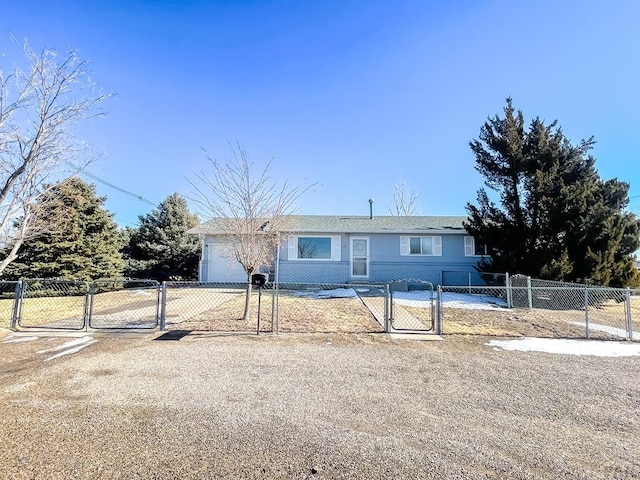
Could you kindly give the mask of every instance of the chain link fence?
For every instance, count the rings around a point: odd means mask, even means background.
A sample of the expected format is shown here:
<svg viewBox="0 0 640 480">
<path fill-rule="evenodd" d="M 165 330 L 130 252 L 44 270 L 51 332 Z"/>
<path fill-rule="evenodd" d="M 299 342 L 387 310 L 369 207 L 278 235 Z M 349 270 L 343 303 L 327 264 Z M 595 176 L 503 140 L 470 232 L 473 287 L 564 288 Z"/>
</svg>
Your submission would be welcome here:
<svg viewBox="0 0 640 480">
<path fill-rule="evenodd" d="M 249 312 L 246 320 L 243 316 L 247 302 L 247 283 L 158 282 L 150 280 L 113 279 L 96 281 L 90 284 L 65 280 L 29 280 L 1 283 L 0 311 L 8 327 L 52 329 L 143 329 L 192 330 L 218 332 L 254 333 L 265 332 L 383 332 L 389 307 L 384 285 L 318 284 L 300 283 L 296 284 L 270 283 L 260 287 L 252 287 L 248 302 Z"/>
<path fill-rule="evenodd" d="M 93 281 L 91 288 L 91 293 L 89 305 L 89 327 L 99 329 L 153 329 L 159 325 L 160 309 L 160 304 L 162 289 L 160 283 L 154 280 L 109 279 Z"/>
<path fill-rule="evenodd" d="M 443 270 L 440 274 L 440 281 L 437 283 L 442 286 L 460 286 L 464 285 L 471 286 L 506 286 L 509 276 L 504 273 L 495 273 L 461 270 Z"/>
<path fill-rule="evenodd" d="M 639 339 L 640 335 L 640 289 L 629 290 L 629 314 L 631 327 L 634 340 Z"/>
<path fill-rule="evenodd" d="M 0 328 L 10 328 L 12 325 L 12 320 L 14 317 L 14 311 L 16 304 L 15 300 L 17 293 L 17 289 L 21 284 L 17 281 L 0 281 Z"/>
<path fill-rule="evenodd" d="M 21 281 L 17 291 L 17 300 L 14 312 L 14 320 L 22 328 L 37 328 L 75 330 L 81 330 L 85 327 L 87 316 L 87 302 L 91 288 L 87 282 L 69 280 L 45 279 L 30 279 Z"/>
<path fill-rule="evenodd" d="M 131 280 L 127 279 L 97 280 L 90 284 L 86 282 L 60 279 L 27 279 L 15 282 L 0 282 L 0 314 L 4 322 L 9 319 L 8 328 L 24 328 L 81 330 L 89 326 L 93 328 L 108 329 L 157 328 L 162 287 L 156 280 Z"/>
<path fill-rule="evenodd" d="M 361 333 L 384 332 L 386 305 L 385 286 L 381 284 L 377 285 L 335 284 L 277 284 L 274 297 L 274 317 L 276 332 L 294 332 L 335 333 L 346 332 Z"/>
<path fill-rule="evenodd" d="M 512 306 L 523 308 L 547 308 L 550 304 L 571 303 L 575 305 L 582 305 L 582 300 L 580 299 L 573 301 L 566 299 L 558 301 L 554 301 L 551 297 L 555 296 L 554 289 L 564 288 L 565 289 L 577 289 L 590 287 L 588 285 L 569 282 L 556 281 L 532 278 L 524 275 L 517 274 L 509 277 L 507 283 L 512 289 Z"/>
<path fill-rule="evenodd" d="M 315 284 L 305 283 L 288 284 L 284 283 L 268 283 L 261 287 L 252 287 L 249 299 L 249 316 L 244 320 L 244 314 L 247 301 L 247 284 L 180 282 L 167 282 L 163 314 L 165 328 L 169 330 L 188 330 L 249 333 L 270 332 L 322 333 L 335 332 L 383 332 L 385 306 L 384 285 Z"/>
<path fill-rule="evenodd" d="M 10 327 L 64 329 L 151 329 L 250 333 L 382 332 L 406 331 L 460 334 L 640 340 L 640 290 L 606 288 L 535 280 L 527 277 L 504 275 L 505 286 L 483 285 L 435 286 L 428 281 L 408 280 L 375 284 L 311 283 L 268 283 L 260 287 L 253 286 L 248 302 L 249 314 L 244 320 L 248 289 L 246 283 L 157 282 L 152 280 L 101 280 L 91 283 L 62 280 L 29 279 L 18 282 L 0 282 L 0 322 Z"/>
<path fill-rule="evenodd" d="M 389 322 L 391 328 L 387 331 L 408 332 L 434 332 L 436 328 L 436 320 L 437 296 L 433 283 L 425 281 L 400 281 L 389 284 L 390 300 Z"/>
<path fill-rule="evenodd" d="M 640 316 L 640 301 L 631 290 L 581 286 L 516 287 L 442 287 L 442 323 L 443 333 L 476 334 L 480 335 L 612 339 L 640 339 L 635 324 Z"/>
<path fill-rule="evenodd" d="M 249 300 L 249 316 L 245 321 L 243 317 L 247 290 L 247 283 L 214 283 L 192 282 L 165 282 L 165 296 L 162 305 L 162 327 L 168 330 L 188 330 L 256 333 L 260 331 L 270 331 L 270 325 L 258 325 L 258 311 L 261 319 L 265 318 L 265 308 L 268 308 L 267 301 L 263 302 L 263 298 L 268 300 L 269 294 L 266 288 L 252 290 Z"/>
</svg>

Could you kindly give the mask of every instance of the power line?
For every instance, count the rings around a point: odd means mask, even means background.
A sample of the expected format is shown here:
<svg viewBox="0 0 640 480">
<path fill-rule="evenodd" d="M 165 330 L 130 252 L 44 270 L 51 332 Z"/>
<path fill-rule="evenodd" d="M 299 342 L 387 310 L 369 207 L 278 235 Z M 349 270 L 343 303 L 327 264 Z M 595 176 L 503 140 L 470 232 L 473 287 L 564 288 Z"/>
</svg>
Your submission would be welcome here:
<svg viewBox="0 0 640 480">
<path fill-rule="evenodd" d="M 77 169 L 79 174 L 90 178 L 109 187 L 128 195 L 132 196 L 140 201 L 148 204 L 155 207 L 157 204 L 139 195 L 124 189 L 113 184 L 87 171 L 83 168 L 78 167 L 70 162 L 65 162 L 73 167 Z"/>
<path fill-rule="evenodd" d="M 117 186 L 98 177 L 88 172 L 84 171 L 80 171 L 79 173 L 99 182 L 114 189 L 131 196 L 138 199 L 139 201 L 147 203 L 152 206 L 156 207 L 156 204 L 149 200 L 141 196 Z"/>
</svg>

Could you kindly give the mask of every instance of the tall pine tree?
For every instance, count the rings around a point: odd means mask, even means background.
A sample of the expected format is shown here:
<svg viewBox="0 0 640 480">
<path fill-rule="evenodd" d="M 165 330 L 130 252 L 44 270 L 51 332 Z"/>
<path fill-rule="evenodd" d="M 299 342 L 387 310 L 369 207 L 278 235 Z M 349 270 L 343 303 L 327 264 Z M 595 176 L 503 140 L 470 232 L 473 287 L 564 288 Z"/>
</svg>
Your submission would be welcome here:
<svg viewBox="0 0 640 480">
<path fill-rule="evenodd" d="M 139 226 L 129 232 L 130 236 L 129 243 L 125 249 L 128 264 L 127 273 L 131 277 L 156 279 L 162 281 L 173 279 L 188 280 L 197 279 L 200 245 L 197 236 L 186 234 L 187 230 L 198 225 L 198 219 L 196 215 L 189 212 L 187 202 L 178 193 L 174 193 L 165 199 L 158 207 L 148 214 L 139 217 Z"/>
<path fill-rule="evenodd" d="M 466 225 L 469 232 L 490 248 L 491 260 L 480 262 L 479 269 L 483 271 L 505 271 L 556 280 L 575 281 L 614 286 L 634 286 L 640 284 L 640 277 L 633 267 L 633 253 L 640 245 L 640 222 L 633 213 L 627 212 L 629 185 L 614 179 L 603 182 L 595 168 L 595 160 L 589 153 L 595 143 L 592 138 L 573 146 L 555 121 L 548 125 L 536 117 L 526 130 L 522 112 L 516 112 L 509 97 L 502 117 L 489 118 L 481 128 L 479 138 L 471 142 L 470 146 L 476 158 L 476 168 L 484 177 L 486 187 L 495 192 L 498 200 L 494 201 L 483 187 L 478 191 L 477 205 L 467 204 L 469 219 Z"/>
<path fill-rule="evenodd" d="M 49 188 L 36 207 L 36 214 L 55 219 L 51 230 L 24 244 L 16 260 L 6 268 L 3 276 L 7 278 L 60 278 L 82 280 L 94 280 L 100 278 L 115 278 L 123 276 L 124 261 L 120 252 L 122 245 L 122 236 L 112 214 L 102 208 L 106 198 L 96 196 L 95 187 L 78 178 L 69 178 Z"/>
</svg>

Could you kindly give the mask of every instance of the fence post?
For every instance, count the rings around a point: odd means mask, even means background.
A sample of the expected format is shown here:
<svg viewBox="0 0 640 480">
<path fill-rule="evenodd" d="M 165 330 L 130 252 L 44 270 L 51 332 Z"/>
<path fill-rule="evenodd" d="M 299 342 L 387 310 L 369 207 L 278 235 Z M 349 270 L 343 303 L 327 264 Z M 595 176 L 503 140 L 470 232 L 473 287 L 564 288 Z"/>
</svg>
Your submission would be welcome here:
<svg viewBox="0 0 640 480">
<path fill-rule="evenodd" d="M 394 303 L 393 294 L 394 292 L 393 283 L 389 283 L 389 309 L 388 314 L 389 330 L 393 329 L 394 309 Z"/>
<path fill-rule="evenodd" d="M 277 284 L 274 280 L 271 285 L 271 332 L 275 334 L 277 333 L 275 329 L 275 312 L 276 306 L 275 307 L 276 296 L 276 292 Z"/>
<path fill-rule="evenodd" d="M 531 277 L 529 276 L 527 276 L 527 284 L 528 304 L 528 308 L 531 312 L 532 308 L 532 296 Z"/>
<path fill-rule="evenodd" d="M 159 326 L 160 331 L 164 331 L 166 326 L 166 315 L 167 293 L 167 282 L 163 281 L 161 285 L 161 298 Z"/>
<path fill-rule="evenodd" d="M 385 333 L 390 333 L 390 302 L 391 302 L 390 298 L 390 294 L 389 283 L 384 284 L 384 329 Z"/>
<path fill-rule="evenodd" d="M 275 318 L 275 328 L 271 327 L 275 334 L 279 334 L 279 282 L 276 278 L 275 284 L 275 288 L 274 297 L 272 300 L 272 323 Z"/>
<path fill-rule="evenodd" d="M 16 329 L 19 320 L 20 304 L 22 302 L 23 282 L 19 280 L 16 284 L 12 314 L 10 325 L 10 329 Z"/>
<path fill-rule="evenodd" d="M 438 335 L 442 334 L 442 290 L 441 285 L 438 285 L 437 290 L 437 304 L 436 309 L 437 313 L 436 318 L 436 334 Z"/>
<path fill-rule="evenodd" d="M 86 288 L 84 308 L 83 319 L 85 331 L 88 331 L 89 327 L 90 319 L 90 314 L 91 292 L 91 287 L 88 282 L 84 282 Z"/>
<path fill-rule="evenodd" d="M 630 289 L 631 288 L 627 287 L 626 292 L 626 306 L 627 328 L 628 340 L 633 340 L 633 324 L 632 319 L 631 302 L 631 298 Z"/>
<path fill-rule="evenodd" d="M 584 295 L 585 305 L 585 320 L 586 338 L 588 339 L 590 338 L 589 319 L 589 300 L 588 287 L 585 287 Z"/>
<path fill-rule="evenodd" d="M 507 271 L 505 274 L 505 279 L 507 307 L 508 309 L 512 309 L 513 308 L 512 297 L 512 291 L 511 280 L 509 275 Z"/>
<path fill-rule="evenodd" d="M 91 283 L 89 291 L 89 303 L 88 320 L 87 325 L 88 323 L 88 327 L 91 327 L 92 325 L 94 305 L 95 296 L 97 291 L 97 280 L 95 280 Z"/>
</svg>

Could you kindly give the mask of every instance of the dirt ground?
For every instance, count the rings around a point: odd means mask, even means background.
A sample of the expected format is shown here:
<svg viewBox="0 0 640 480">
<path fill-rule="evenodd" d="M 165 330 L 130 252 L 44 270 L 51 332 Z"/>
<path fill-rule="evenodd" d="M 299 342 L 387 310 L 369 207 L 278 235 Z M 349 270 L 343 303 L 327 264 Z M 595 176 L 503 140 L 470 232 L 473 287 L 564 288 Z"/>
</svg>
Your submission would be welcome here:
<svg viewBox="0 0 640 480">
<path fill-rule="evenodd" d="M 9 331 L 0 331 L 0 479 L 52 478 L 155 479 L 188 478 L 406 478 L 631 479 L 640 477 L 640 381 L 640 357 L 609 358 L 499 351 L 485 345 L 490 337 L 449 335 L 442 341 L 393 340 L 381 333 L 339 334 L 226 335 L 209 332 L 192 333 L 92 334 L 96 342 L 75 353 L 48 360 L 70 337 L 40 336 L 29 341 L 5 343 Z"/>
</svg>

